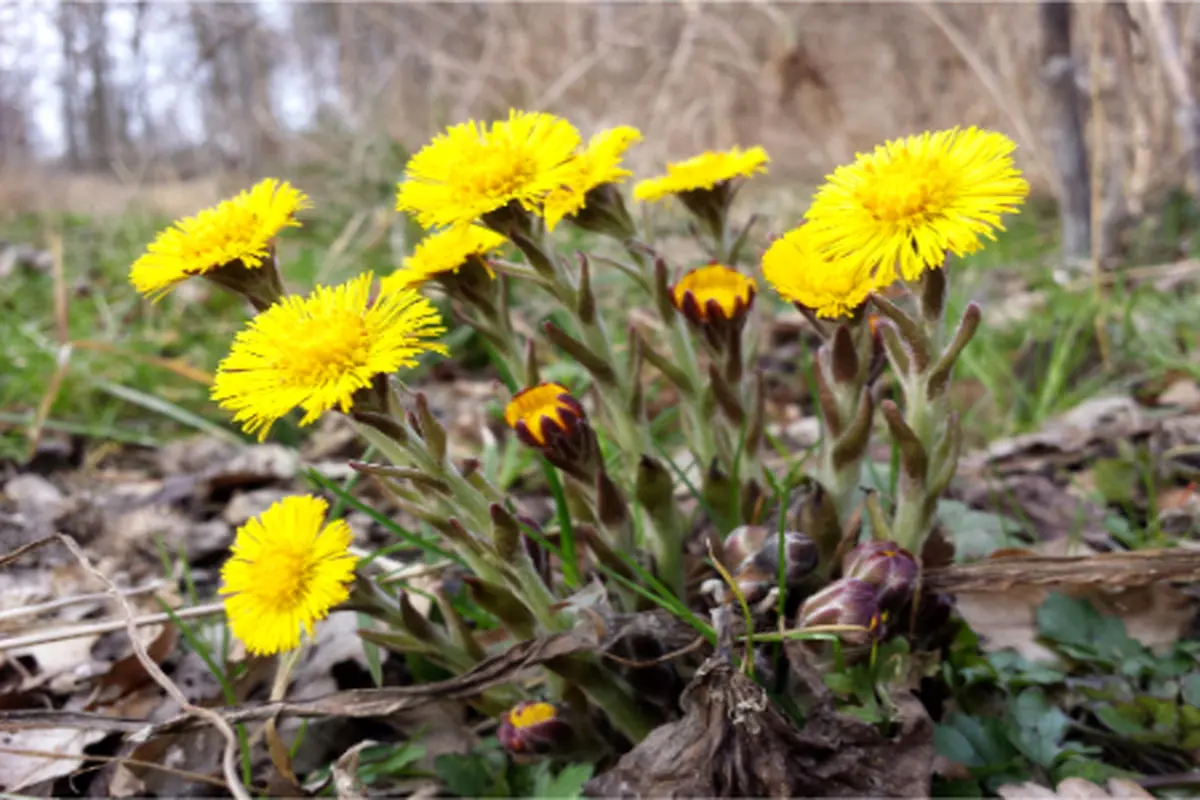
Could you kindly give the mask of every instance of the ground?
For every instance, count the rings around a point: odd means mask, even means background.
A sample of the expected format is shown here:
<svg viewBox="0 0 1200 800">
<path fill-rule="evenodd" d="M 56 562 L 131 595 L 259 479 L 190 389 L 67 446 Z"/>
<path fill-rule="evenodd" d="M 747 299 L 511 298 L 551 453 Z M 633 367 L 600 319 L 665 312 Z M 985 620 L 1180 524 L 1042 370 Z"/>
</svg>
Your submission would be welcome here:
<svg viewBox="0 0 1200 800">
<path fill-rule="evenodd" d="M 1006 784 L 1131 776 L 1152 788 L 1187 783 L 1200 737 L 1194 586 L 1200 398 L 1197 272 L 1187 241 L 1195 219 L 1188 202 L 1174 198 L 1130 235 L 1127 262 L 1120 271 L 1065 273 L 1056 267 L 1054 204 L 1035 200 L 983 254 L 952 264 L 951 320 L 970 299 L 983 304 L 985 324 L 959 363 L 951 392 L 965 426 L 967 455 L 940 514 L 960 564 L 1009 548 L 1008 556 L 1111 554 L 1115 577 L 1011 582 L 1001 595 L 985 586 L 958 583 L 958 609 L 967 624 L 943 669 L 948 713 L 935 727 L 939 792 L 997 792 Z M 126 280 L 129 265 L 168 218 L 131 212 L 115 217 L 0 217 L 0 550 L 16 556 L 0 562 L 0 707 L 27 708 L 22 699 L 38 691 L 69 708 L 165 722 L 190 703 L 231 705 L 266 699 L 271 672 L 242 654 L 212 614 L 142 629 L 150 661 L 166 664 L 183 696 L 166 698 L 131 651 L 119 618 L 93 568 L 134 588 L 127 599 L 138 615 L 210 604 L 234 529 L 287 492 L 316 488 L 334 495 L 365 548 L 407 560 L 413 539 L 432 534 L 377 513 L 382 498 L 345 465 L 363 451 L 334 418 L 306 430 L 285 419 L 267 445 L 254 445 L 207 399 L 207 381 L 248 314 L 235 298 L 194 282 L 154 305 L 137 296 Z M 592 765 L 515 767 L 483 743 L 489 734 L 457 704 L 442 700 L 403 720 L 401 737 L 365 719 L 281 720 L 273 743 L 290 741 L 290 760 L 259 746 L 246 774 L 272 774 L 275 790 L 343 791 L 343 781 L 411 789 L 443 783 L 456 795 L 571 794 L 592 774 Z M 176 733 L 136 746 L 110 733 L 49 727 L 15 737 L 0 727 L 0 786 L 27 786 L 51 780 L 54 792 L 177 794 L 192 782 L 219 782 L 220 733 Z M 461 326 L 447 336 L 453 357 L 410 374 L 452 435 L 452 457 L 476 456 L 501 487 L 545 498 L 537 467 L 499 423 L 505 394 L 477 336 Z M 334 282 L 368 268 L 384 275 L 393 269 L 416 233 L 383 203 L 323 210 L 319 222 L 284 234 L 278 249 L 292 287 Z M 802 371 L 809 347 L 802 318 L 767 292 L 760 292 L 771 443 L 782 458 L 812 446 L 814 405 Z M 354 614 L 342 613 L 321 629 L 319 643 L 293 675 L 296 696 L 432 681 L 448 676 L 419 658 L 398 658 L 357 640 Z M 759 239 L 793 225 L 802 206 L 784 186 L 744 198 L 767 211 Z M 1171 581 L 1150 579 L 1119 559 L 1142 553 L 1176 568 Z M 21 645 L 40 626 L 91 625 L 85 635 Z M 695 256 L 674 243 L 682 221 L 668 218 L 657 246 L 679 262 Z M 531 330 L 544 310 L 527 298 L 518 307 Z M 81 559 L 53 539 L 23 552 L 59 532 L 82 544 Z M 873 480 L 888 486 L 889 453 L 879 453 Z M 619 291 L 620 281 L 596 271 L 600 293 Z M 652 392 L 648 405 L 666 414 L 673 398 Z M 419 570 L 407 576 L 416 588 L 440 584 Z M 547 378 L 579 368 L 561 361 L 546 368 Z M 138 761 L 161 761 L 174 771 L 146 770 Z M 349 744 L 386 737 L 386 743 L 346 749 Z"/>
</svg>

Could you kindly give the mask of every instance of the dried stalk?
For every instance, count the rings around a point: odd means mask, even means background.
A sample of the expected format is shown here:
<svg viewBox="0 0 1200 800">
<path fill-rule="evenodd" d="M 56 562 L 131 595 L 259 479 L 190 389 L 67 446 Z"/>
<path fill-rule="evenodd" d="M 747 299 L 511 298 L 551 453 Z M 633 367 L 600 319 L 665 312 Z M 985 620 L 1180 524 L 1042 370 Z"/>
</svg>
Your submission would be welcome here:
<svg viewBox="0 0 1200 800">
<path fill-rule="evenodd" d="M 123 616 L 124 626 L 137 659 L 149 677 L 163 689 L 179 706 L 182 712 L 187 716 L 203 719 L 217 729 L 225 739 L 222 766 L 228 789 L 237 800 L 251 800 L 251 795 L 238 777 L 237 756 L 237 737 L 228 721 L 214 710 L 193 705 L 150 656 L 137 632 L 134 612 L 127 599 L 110 579 L 93 565 L 73 538 L 64 534 L 57 534 L 58 538 L 68 549 L 82 567 L 108 587 L 111 598 L 116 602 Z"/>
</svg>

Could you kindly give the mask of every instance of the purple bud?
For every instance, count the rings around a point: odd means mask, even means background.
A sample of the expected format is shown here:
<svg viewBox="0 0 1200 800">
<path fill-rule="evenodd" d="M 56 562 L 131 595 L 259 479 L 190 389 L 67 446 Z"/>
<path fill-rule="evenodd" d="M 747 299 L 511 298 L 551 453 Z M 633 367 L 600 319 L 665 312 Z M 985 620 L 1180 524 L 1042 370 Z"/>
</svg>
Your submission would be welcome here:
<svg viewBox="0 0 1200 800">
<path fill-rule="evenodd" d="M 806 600 L 800 609 L 797 620 L 799 628 L 830 625 L 848 625 L 864 627 L 866 631 L 840 633 L 840 638 L 853 644 L 863 644 L 877 637 L 881 627 L 881 616 L 874 586 L 857 578 L 842 578 L 832 583 Z"/>
<path fill-rule="evenodd" d="M 882 608 L 894 611 L 902 607 L 911 597 L 919 575 L 919 567 L 911 553 L 892 541 L 869 541 L 858 546 L 848 553 L 843 562 L 843 573 L 845 577 L 860 579 L 876 587 L 879 603 Z"/>
<path fill-rule="evenodd" d="M 727 569 L 736 570 L 746 561 L 756 555 L 761 549 L 769 534 L 768 528 L 757 525 L 742 525 L 732 531 L 723 542 L 724 555 L 723 562 Z"/>
<path fill-rule="evenodd" d="M 574 732 L 570 724 L 563 719 L 560 709 L 553 704 L 544 702 L 525 702 L 517 705 L 504 716 L 497 731 L 497 737 L 501 745 L 513 755 L 541 755 L 568 750 L 572 745 Z"/>
<path fill-rule="evenodd" d="M 783 552 L 785 586 L 793 587 L 815 570 L 819 561 L 819 554 L 815 543 L 805 534 L 794 531 L 786 531 L 784 535 Z M 757 571 L 764 573 L 772 578 L 772 583 L 778 583 L 780 546 L 778 534 L 772 534 L 764 541 L 759 550 L 753 557 L 753 563 Z"/>
</svg>

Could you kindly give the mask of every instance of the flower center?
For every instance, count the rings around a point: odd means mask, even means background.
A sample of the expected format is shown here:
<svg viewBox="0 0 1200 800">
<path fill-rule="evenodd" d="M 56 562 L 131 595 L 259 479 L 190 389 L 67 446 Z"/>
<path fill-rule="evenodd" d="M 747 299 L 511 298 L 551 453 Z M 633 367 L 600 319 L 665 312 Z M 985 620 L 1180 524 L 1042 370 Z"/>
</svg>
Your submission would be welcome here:
<svg viewBox="0 0 1200 800">
<path fill-rule="evenodd" d="M 953 183 L 950 175 L 938 159 L 916 157 L 906 153 L 897 155 L 892 161 L 870 171 L 868 178 L 855 192 L 856 199 L 876 221 L 923 223 L 942 212 L 949 204 L 952 197 Z"/>
<path fill-rule="evenodd" d="M 285 613 L 298 607 L 302 598 L 309 590 L 317 565 L 306 552 L 298 548 L 284 548 L 265 549 L 258 559 L 255 570 L 256 582 L 252 591 L 264 606 L 281 613 Z"/>
<path fill-rule="evenodd" d="M 294 334 L 294 345 L 287 350 L 281 366 L 291 385 L 312 386 L 332 382 L 368 363 L 370 344 L 366 323 L 358 314 L 345 313 L 333 318 L 312 319 Z"/>
<path fill-rule="evenodd" d="M 536 173 L 536 164 L 528 154 L 517 148 L 509 147 L 485 146 L 476 151 L 465 164 L 463 193 L 472 197 L 509 198 L 519 193 L 532 179 Z"/>
</svg>

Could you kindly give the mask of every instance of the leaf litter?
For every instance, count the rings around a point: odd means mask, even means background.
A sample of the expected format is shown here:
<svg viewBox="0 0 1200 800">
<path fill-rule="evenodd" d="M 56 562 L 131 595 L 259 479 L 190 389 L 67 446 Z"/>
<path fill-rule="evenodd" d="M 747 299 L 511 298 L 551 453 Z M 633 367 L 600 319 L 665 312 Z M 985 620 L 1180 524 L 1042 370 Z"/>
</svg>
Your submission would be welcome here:
<svg viewBox="0 0 1200 800">
<path fill-rule="evenodd" d="M 1200 575 L 1198 550 L 1158 550 L 1162 575 L 1135 559 L 1118 565 L 1126 547 L 1110 533 L 1112 512 L 1089 479 L 1093 465 L 1140 447 L 1171 465 L 1157 499 L 1160 520 L 1173 520 L 1170 532 L 1191 531 L 1197 509 L 1190 486 L 1191 448 L 1200 443 L 1200 419 L 1190 390 L 1176 381 L 1149 408 L 1128 397 L 1099 398 L 1049 422 L 1042 431 L 997 442 L 965 458 L 944 516 L 950 530 L 969 529 L 952 564 L 930 571 L 929 580 L 957 587 L 958 608 L 988 651 L 1011 649 L 1031 661 L 1058 659 L 1039 631 L 1038 614 L 1053 590 L 1067 584 L 1069 593 L 1124 621 L 1132 639 L 1159 649 L 1185 636 L 1194 625 L 1195 603 L 1181 587 Z M 216 571 L 237 526 L 301 484 L 306 466 L 340 479 L 347 459 L 362 456 L 352 435 L 335 423 L 321 425 L 301 454 L 277 445 L 239 445 L 203 436 L 155 451 L 126 447 L 79 471 L 53 459 L 7 478 L 0 501 L 0 538 L 8 552 L 60 531 L 74 536 L 124 591 L 140 616 L 187 604 L 179 588 L 159 582 L 165 552 L 178 580 L 184 565 L 203 595 L 216 586 Z M 683 717 L 658 731 L 587 785 L 589 794 L 727 793 L 926 796 L 935 763 L 930 722 L 907 706 L 895 737 L 882 738 L 873 727 L 838 712 L 816 693 L 803 726 L 781 715 L 750 680 L 715 655 L 694 674 L 684 694 Z M 184 716 L 150 679 L 120 631 L 75 637 L 0 653 L 0 784 L 10 791 L 45 788 L 84 765 L 96 746 L 116 736 L 118 759 L 102 766 L 94 787 L 115 796 L 186 794 L 199 776 L 220 779 L 221 736 Z M 429 767 L 441 754 L 463 754 L 479 739 L 435 698 L 465 698 L 564 648 L 596 648 L 586 637 L 534 642 L 451 682 L 376 689 L 364 684 L 370 671 L 353 614 L 342 613 L 321 628 L 321 640 L 293 675 L 294 693 L 305 699 L 263 703 L 269 676 L 235 651 L 229 656 L 245 672 L 236 685 L 238 706 L 220 708 L 230 722 L 250 722 L 278 714 L 289 739 L 305 725 L 309 740 L 296 754 L 299 773 L 334 763 L 331 778 L 345 796 L 356 796 L 353 768 L 366 729 L 345 724 L 347 719 L 410 719 L 401 729 L 439 744 L 418 759 Z M 0 610 L 0 641 L 25 632 L 112 618 L 104 590 L 63 552 L 41 546 L 0 568 L 3 610 L 45 606 L 37 615 L 7 618 Z M 142 627 L 140 641 L 197 703 L 223 706 L 222 688 L 172 623 Z M 467 387 L 449 407 L 473 405 L 475 412 L 458 414 L 455 422 L 486 442 L 489 425 L 478 411 L 483 391 Z M 388 534 L 362 515 L 352 524 L 365 548 L 390 542 Z M 791 410 L 776 433 L 804 444 L 810 432 L 805 418 Z M 219 638 L 219 627 L 197 622 L 192 632 Z M 1125 784 L 1108 784 L 1109 796 L 1133 796 Z M 52 759 L 15 751 L 56 752 Z M 63 597 L 79 597 L 78 603 L 53 605 Z M 171 772 L 149 768 L 142 762 L 164 764 Z M 681 648 L 695 638 L 681 632 Z M 369 501 L 386 509 L 382 495 Z M 898 757 L 910 768 L 893 769 Z"/>
</svg>

